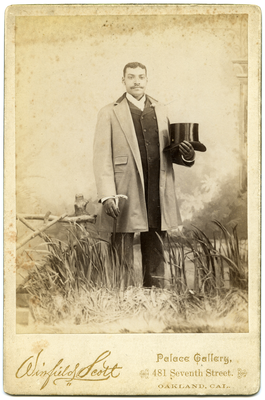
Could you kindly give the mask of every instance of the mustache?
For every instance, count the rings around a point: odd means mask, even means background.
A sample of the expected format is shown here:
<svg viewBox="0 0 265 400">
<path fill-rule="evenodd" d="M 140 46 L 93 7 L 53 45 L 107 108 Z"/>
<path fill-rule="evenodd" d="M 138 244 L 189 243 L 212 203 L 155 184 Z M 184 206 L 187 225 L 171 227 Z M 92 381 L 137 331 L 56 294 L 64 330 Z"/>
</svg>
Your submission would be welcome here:
<svg viewBox="0 0 265 400">
<path fill-rule="evenodd" d="M 131 89 L 136 88 L 144 88 L 140 86 L 135 86 L 135 85 L 131 87 Z"/>
</svg>

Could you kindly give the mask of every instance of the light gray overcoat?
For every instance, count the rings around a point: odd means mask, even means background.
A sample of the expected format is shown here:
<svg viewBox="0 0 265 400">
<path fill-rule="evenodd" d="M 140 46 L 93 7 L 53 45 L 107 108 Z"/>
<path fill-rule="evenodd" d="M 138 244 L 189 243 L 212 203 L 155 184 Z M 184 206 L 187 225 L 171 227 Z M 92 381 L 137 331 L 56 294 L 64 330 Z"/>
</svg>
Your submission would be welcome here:
<svg viewBox="0 0 265 400">
<path fill-rule="evenodd" d="M 119 207 L 121 211 L 117 221 L 117 232 L 139 232 L 148 231 L 148 225 L 146 205 L 144 195 L 144 181 L 139 147 L 128 103 L 124 94 L 117 102 L 109 104 L 99 111 L 94 140 L 94 154 L 93 165 L 99 201 L 103 198 L 120 194 L 128 196 L 128 200 L 120 200 Z M 160 149 L 160 196 L 161 218 L 161 231 L 177 228 L 181 221 L 175 192 L 174 173 L 170 152 L 163 152 L 164 148 L 170 144 L 169 131 L 169 122 L 165 107 L 148 95 L 152 107 L 154 107 L 158 125 Z M 97 218 L 98 230 L 104 232 L 113 232 L 113 218 L 107 216 L 102 206 Z M 185 164 L 179 156 L 174 162 L 190 167 L 193 164 Z"/>
</svg>

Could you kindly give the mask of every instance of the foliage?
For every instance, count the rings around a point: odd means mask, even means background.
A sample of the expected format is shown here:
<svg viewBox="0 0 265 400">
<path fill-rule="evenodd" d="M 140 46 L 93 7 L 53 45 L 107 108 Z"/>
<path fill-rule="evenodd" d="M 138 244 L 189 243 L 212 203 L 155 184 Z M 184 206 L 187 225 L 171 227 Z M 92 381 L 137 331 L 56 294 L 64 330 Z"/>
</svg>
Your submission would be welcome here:
<svg viewBox="0 0 265 400">
<path fill-rule="evenodd" d="M 190 220 L 196 226 L 205 232 L 207 235 L 212 237 L 213 230 L 210 221 L 217 220 L 226 226 L 231 227 L 237 226 L 237 230 L 241 238 L 247 238 L 247 192 L 240 193 L 238 177 L 236 176 L 227 176 L 226 179 L 222 178 L 218 179 L 209 176 L 204 178 L 204 180 L 200 182 L 200 186 L 195 187 L 192 193 L 181 193 L 178 195 L 183 216 L 184 225 L 187 229 L 191 229 L 191 225 Z"/>
<path fill-rule="evenodd" d="M 172 290 L 155 288 L 129 287 L 124 291 L 115 290 L 102 287 L 98 288 L 94 287 L 90 289 L 84 289 L 77 291 L 71 291 L 66 298 L 61 292 L 54 295 L 48 292 L 45 302 L 37 303 L 33 297 L 30 301 L 30 306 L 32 314 L 36 323 L 33 331 L 57 333 L 107 333 L 168 332 L 195 332 L 248 332 L 247 309 L 247 296 L 242 291 L 230 290 L 222 296 L 209 297 L 196 295 L 191 291 L 179 294 Z"/>
<path fill-rule="evenodd" d="M 133 279 L 133 271 L 126 264 L 123 257 L 120 259 L 115 248 L 109 242 L 89 234 L 83 225 L 75 224 L 68 229 L 68 238 L 67 243 L 57 239 L 45 235 L 45 242 L 47 246 L 47 254 L 44 258 L 44 262 L 40 265 L 36 265 L 34 269 L 29 274 L 25 288 L 33 295 L 40 294 L 44 294 L 48 291 L 54 293 L 58 290 L 66 295 L 72 290 L 77 291 L 81 289 L 86 289 L 91 288 L 91 284 L 110 288 L 123 289 L 127 283 L 125 279 Z"/>
<path fill-rule="evenodd" d="M 187 317 L 207 314 L 208 310 L 224 316 L 230 300 L 238 305 L 238 298 L 242 298 L 247 305 L 247 267 L 240 250 L 236 227 L 231 232 L 218 221 L 213 222 L 220 235 L 212 240 L 200 229 L 195 227 L 187 235 L 179 234 L 168 234 L 164 242 L 165 259 L 170 271 L 170 281 L 166 289 L 136 287 L 135 273 L 125 264 L 123 256 L 119 259 L 116 249 L 108 242 L 90 233 L 81 225 L 75 224 L 68 229 L 68 238 L 67 242 L 45 236 L 47 252 L 42 263 L 37 264 L 31 269 L 23 287 L 30 295 L 30 304 L 31 312 L 35 320 L 51 324 L 70 318 L 75 325 L 115 321 L 121 318 L 133 318 L 143 314 L 149 318 L 154 311 L 155 318 L 160 321 L 166 330 L 181 331 L 176 322 L 181 320 L 188 331 L 196 331 L 195 327 L 187 327 Z M 188 286 L 186 272 L 187 262 L 194 264 L 194 286 L 192 291 Z M 226 270 L 230 275 L 229 288 L 225 279 Z M 244 306 L 243 314 L 246 315 Z"/>
<path fill-rule="evenodd" d="M 185 291 L 187 287 L 186 270 L 186 265 L 185 261 L 188 257 L 194 264 L 194 288 L 195 292 L 210 295 L 215 295 L 227 287 L 227 280 L 225 276 L 226 272 L 229 274 L 229 286 L 247 290 L 248 286 L 247 265 L 245 258 L 245 254 L 241 252 L 236 226 L 230 232 L 225 226 L 218 221 L 213 221 L 214 226 L 218 227 L 218 231 L 211 240 L 202 230 L 195 226 L 192 231 L 185 231 L 185 234 L 178 234 L 172 237 L 168 236 L 167 247 L 169 255 L 169 259 L 170 269 L 172 277 L 171 284 L 179 292 Z"/>
</svg>

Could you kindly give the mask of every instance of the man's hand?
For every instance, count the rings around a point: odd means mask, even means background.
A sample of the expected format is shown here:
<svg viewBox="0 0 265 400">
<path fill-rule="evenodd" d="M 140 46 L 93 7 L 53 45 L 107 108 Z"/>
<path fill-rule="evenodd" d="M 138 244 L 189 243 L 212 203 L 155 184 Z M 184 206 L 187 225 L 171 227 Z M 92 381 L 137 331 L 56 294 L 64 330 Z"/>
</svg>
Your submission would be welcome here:
<svg viewBox="0 0 265 400">
<path fill-rule="evenodd" d="M 120 212 L 119 208 L 117 206 L 116 208 L 115 199 L 111 198 L 110 198 L 103 202 L 103 207 L 107 215 L 108 215 L 115 219 L 117 218 Z"/>
<path fill-rule="evenodd" d="M 193 147 L 188 141 L 184 141 L 179 144 L 179 149 L 181 154 L 184 158 L 184 159 L 188 161 L 189 160 L 193 160 L 195 156 L 195 152 Z"/>
</svg>

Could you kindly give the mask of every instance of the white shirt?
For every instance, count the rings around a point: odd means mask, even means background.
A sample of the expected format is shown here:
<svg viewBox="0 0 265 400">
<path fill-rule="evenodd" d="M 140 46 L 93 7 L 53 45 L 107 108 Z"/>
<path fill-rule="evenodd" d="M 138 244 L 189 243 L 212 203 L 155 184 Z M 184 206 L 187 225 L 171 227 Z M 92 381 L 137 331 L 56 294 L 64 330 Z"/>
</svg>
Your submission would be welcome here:
<svg viewBox="0 0 265 400">
<path fill-rule="evenodd" d="M 146 99 L 146 95 L 144 94 L 142 98 L 139 100 L 138 100 L 130 94 L 128 93 L 126 93 L 126 97 L 128 101 L 129 101 L 142 111 L 144 110 L 145 103 Z"/>
</svg>

